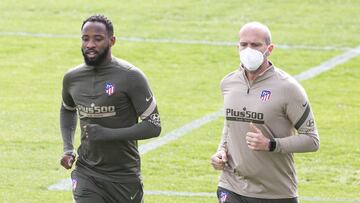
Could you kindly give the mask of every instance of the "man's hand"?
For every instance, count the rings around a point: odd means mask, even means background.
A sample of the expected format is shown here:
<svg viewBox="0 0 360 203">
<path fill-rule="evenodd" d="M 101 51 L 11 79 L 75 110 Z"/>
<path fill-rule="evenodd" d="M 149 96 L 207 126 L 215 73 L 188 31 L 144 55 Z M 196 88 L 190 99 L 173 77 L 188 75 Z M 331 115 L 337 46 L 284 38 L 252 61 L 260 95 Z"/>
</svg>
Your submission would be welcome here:
<svg viewBox="0 0 360 203">
<path fill-rule="evenodd" d="M 60 162 L 61 165 L 66 169 L 71 169 L 73 164 L 75 160 L 75 156 L 73 155 L 64 154 L 61 159 Z"/>
<path fill-rule="evenodd" d="M 269 151 L 269 142 L 270 140 L 266 137 L 263 134 L 260 129 L 259 129 L 252 123 L 250 123 L 250 125 L 251 131 L 246 134 L 246 139 L 245 137 L 248 146 L 250 149 L 258 151 Z"/>
<path fill-rule="evenodd" d="M 225 151 L 221 150 L 217 152 L 211 157 L 211 163 L 214 169 L 219 170 L 223 170 L 227 164 L 227 155 Z"/>
</svg>

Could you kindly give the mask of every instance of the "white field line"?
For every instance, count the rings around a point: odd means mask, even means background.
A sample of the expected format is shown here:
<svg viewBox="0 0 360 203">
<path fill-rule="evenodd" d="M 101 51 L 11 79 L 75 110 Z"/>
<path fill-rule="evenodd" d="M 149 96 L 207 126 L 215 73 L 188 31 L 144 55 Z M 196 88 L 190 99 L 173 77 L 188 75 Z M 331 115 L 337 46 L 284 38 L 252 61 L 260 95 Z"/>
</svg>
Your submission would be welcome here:
<svg viewBox="0 0 360 203">
<path fill-rule="evenodd" d="M 150 151 L 158 148 L 166 144 L 179 138 L 185 134 L 204 125 L 209 122 L 215 120 L 221 116 L 223 111 L 221 110 L 195 120 L 181 127 L 174 130 L 167 134 L 148 143 L 144 144 L 139 147 L 140 154 L 144 154 Z M 342 64 L 355 57 L 360 55 L 360 45 L 354 49 L 348 51 L 338 56 L 332 58 L 324 62 L 318 66 L 312 68 L 304 72 L 294 76 L 298 81 L 306 80 L 314 77 L 323 72 L 330 70 L 338 65 Z M 57 183 L 49 186 L 48 190 L 71 190 L 71 179 L 63 179 Z M 180 194 L 195 194 L 192 196 L 207 196 L 209 193 L 196 193 L 186 192 L 164 191 L 149 191 L 146 193 L 146 194 L 150 192 L 150 194 L 155 194 L 156 192 L 160 195 L 181 196 Z M 332 198 L 307 197 L 303 197 L 303 200 L 318 201 L 324 201 L 335 200 Z M 337 198 L 336 202 L 360 202 L 360 199 L 355 199 Z"/>
<path fill-rule="evenodd" d="M 223 111 L 221 109 L 220 111 L 212 113 L 200 118 L 193 121 L 164 135 L 147 143 L 140 146 L 139 145 L 139 150 L 140 154 L 144 154 L 148 152 L 164 145 L 179 138 L 187 133 L 204 125 L 205 124 L 217 119 L 218 118 L 223 115 Z"/>
<path fill-rule="evenodd" d="M 119 40 L 131 42 L 136 42 L 159 43 L 165 43 L 188 44 L 202 45 L 223 46 L 236 46 L 237 42 L 216 41 L 200 40 L 190 40 L 174 39 L 162 38 L 156 39 L 152 38 L 130 37 L 117 37 Z M 20 32 L 0 32 L 0 36 L 14 36 L 27 37 L 50 38 L 75 38 L 80 39 L 80 35 L 68 34 L 60 34 L 42 33 Z M 312 50 L 331 51 L 335 50 L 346 51 L 352 49 L 351 47 L 324 46 L 300 45 L 287 45 L 285 44 L 283 45 L 280 44 L 275 47 L 282 49 L 299 49 Z"/>
<path fill-rule="evenodd" d="M 316 76 L 337 66 L 346 62 L 351 59 L 360 55 L 360 46 L 357 46 L 356 48 L 349 50 L 346 52 L 340 55 L 334 57 L 324 62 L 318 66 L 310 69 L 295 76 L 294 76 L 297 80 L 301 81 L 302 80 L 306 80 Z"/>
<path fill-rule="evenodd" d="M 174 196 L 193 197 L 216 197 L 216 193 L 214 191 L 213 193 L 209 192 L 187 192 L 169 191 L 145 191 L 145 194 L 148 195 L 170 196 Z M 307 201 L 327 202 L 331 201 L 332 202 L 352 203 L 356 203 L 360 202 L 360 199 L 346 198 L 338 198 L 320 197 L 299 197 L 300 200 Z"/>
</svg>

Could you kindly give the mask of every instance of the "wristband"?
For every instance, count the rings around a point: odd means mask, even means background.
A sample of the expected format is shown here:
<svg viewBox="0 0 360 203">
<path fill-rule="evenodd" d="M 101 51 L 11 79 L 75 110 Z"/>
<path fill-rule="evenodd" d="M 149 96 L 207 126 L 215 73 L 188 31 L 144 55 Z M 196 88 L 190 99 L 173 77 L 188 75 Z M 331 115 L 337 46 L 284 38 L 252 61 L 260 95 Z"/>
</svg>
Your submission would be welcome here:
<svg viewBox="0 0 360 203">
<path fill-rule="evenodd" d="M 272 138 L 270 138 L 269 145 L 269 151 L 271 152 L 275 150 L 276 146 L 276 141 Z"/>
<path fill-rule="evenodd" d="M 74 159 L 76 156 L 76 152 L 73 151 L 75 150 L 71 150 L 64 152 L 64 155 L 69 155 L 73 157 Z"/>
</svg>

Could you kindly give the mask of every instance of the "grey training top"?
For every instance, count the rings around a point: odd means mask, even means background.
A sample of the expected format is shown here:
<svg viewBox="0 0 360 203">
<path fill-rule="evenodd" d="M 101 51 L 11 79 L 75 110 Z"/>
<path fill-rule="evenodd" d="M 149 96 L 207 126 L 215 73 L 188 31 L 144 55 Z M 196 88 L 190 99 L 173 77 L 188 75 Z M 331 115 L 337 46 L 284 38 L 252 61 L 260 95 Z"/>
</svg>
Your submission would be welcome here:
<svg viewBox="0 0 360 203">
<path fill-rule="evenodd" d="M 149 132 L 156 132 L 155 137 L 159 135 L 161 127 L 156 101 L 150 89 L 145 75 L 137 68 L 128 62 L 112 57 L 111 63 L 103 66 L 94 67 L 83 64 L 67 72 L 64 77 L 62 94 L 63 102 L 63 107 L 68 111 L 77 111 L 80 119 L 81 135 L 81 142 L 78 152 L 77 169 L 90 175 L 113 181 L 124 182 L 132 182 L 140 179 L 140 157 L 138 152 L 136 139 L 132 139 L 131 133 L 135 133 L 137 139 L 146 139 Z M 83 130 L 83 126 L 89 124 L 96 124 L 108 129 L 127 129 L 126 134 L 122 135 L 119 131 L 115 131 L 115 137 L 108 137 L 107 133 L 99 130 L 100 138 L 104 137 L 104 140 L 90 140 L 86 138 Z M 72 136 L 63 129 L 62 134 L 64 141 L 64 151 L 72 150 L 72 140 L 66 143 L 67 137 Z M 61 119 L 68 119 L 63 114 L 61 114 Z M 138 117 L 143 121 L 138 124 Z M 139 124 L 143 124 L 141 129 Z M 129 136 L 123 138 L 120 136 Z"/>
<path fill-rule="evenodd" d="M 218 150 L 226 150 L 228 158 L 228 166 L 226 166 L 220 177 L 219 186 L 223 187 L 244 196 L 268 199 L 291 198 L 297 196 L 297 183 L 296 174 L 293 157 L 293 153 L 298 152 L 305 152 L 316 151 L 319 146 L 319 139 L 318 134 L 310 104 L 304 90 L 298 82 L 293 78 L 280 69 L 271 66 L 254 80 L 250 83 L 245 75 L 244 69 L 241 68 L 227 75 L 221 82 L 221 89 L 224 97 L 225 121 L 222 139 Z M 251 121 L 266 137 L 274 139 L 277 143 L 276 148 L 273 152 L 267 151 L 256 151 L 252 150 L 248 147 L 245 139 L 246 135 L 251 129 L 249 125 Z"/>
</svg>

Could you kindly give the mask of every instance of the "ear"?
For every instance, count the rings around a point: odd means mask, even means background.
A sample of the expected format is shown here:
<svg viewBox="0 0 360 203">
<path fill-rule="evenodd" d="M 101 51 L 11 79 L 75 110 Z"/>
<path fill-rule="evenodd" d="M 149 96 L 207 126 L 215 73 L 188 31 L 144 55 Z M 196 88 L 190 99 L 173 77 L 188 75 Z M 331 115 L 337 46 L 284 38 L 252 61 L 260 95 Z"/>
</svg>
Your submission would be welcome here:
<svg viewBox="0 0 360 203">
<path fill-rule="evenodd" d="M 240 50 L 241 52 L 240 47 L 240 43 L 237 43 L 236 47 L 239 54 Z"/>
<path fill-rule="evenodd" d="M 269 56 L 274 48 L 274 44 L 270 44 L 268 47 L 268 56 Z"/>
<path fill-rule="evenodd" d="M 111 36 L 110 39 L 110 46 L 113 46 L 114 45 L 116 41 L 116 37 L 115 36 Z"/>
<path fill-rule="evenodd" d="M 275 45 L 272 44 L 268 45 L 267 49 L 264 54 L 264 58 L 265 56 L 266 58 L 270 56 L 272 51 L 274 47 L 274 46 Z"/>
</svg>

